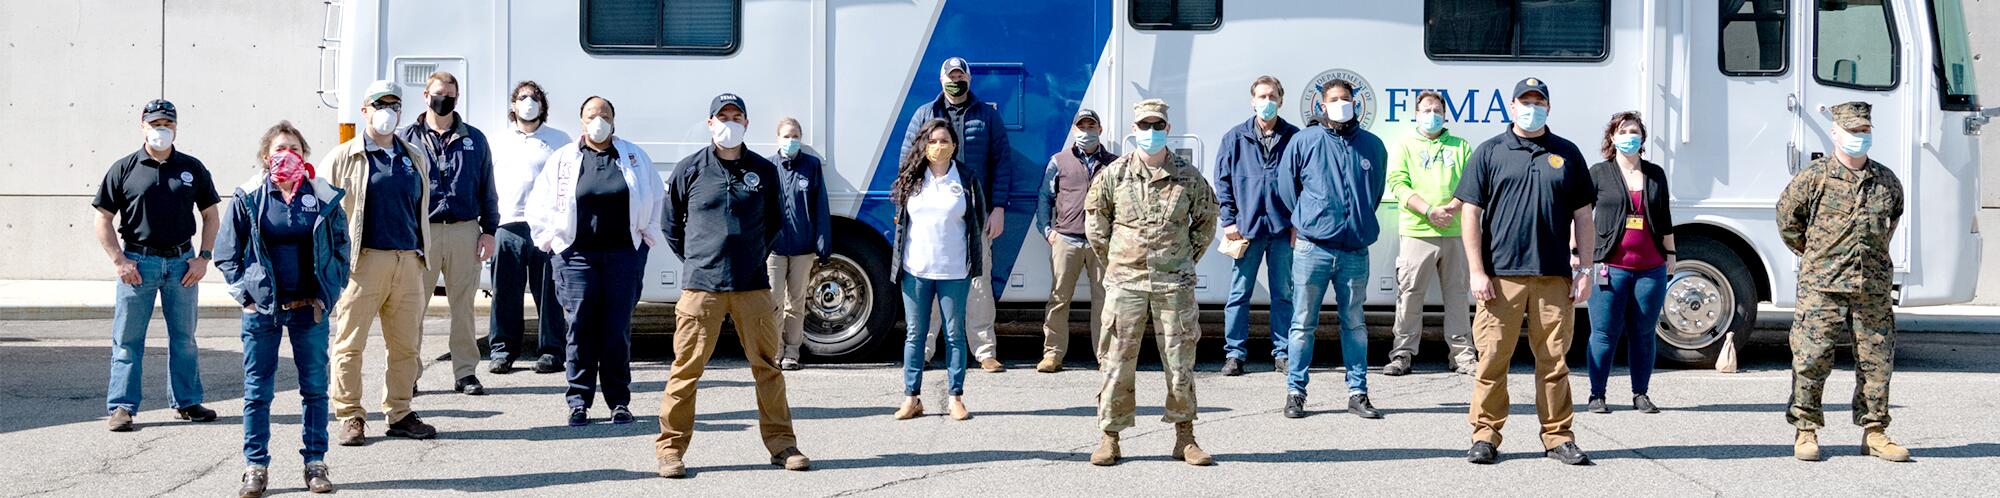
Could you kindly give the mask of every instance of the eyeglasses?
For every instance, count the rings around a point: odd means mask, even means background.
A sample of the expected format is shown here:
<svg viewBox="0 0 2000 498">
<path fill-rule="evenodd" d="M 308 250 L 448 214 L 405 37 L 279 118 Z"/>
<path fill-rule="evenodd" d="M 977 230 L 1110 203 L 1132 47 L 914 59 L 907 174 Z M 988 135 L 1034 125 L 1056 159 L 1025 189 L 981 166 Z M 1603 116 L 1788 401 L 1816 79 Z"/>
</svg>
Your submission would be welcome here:
<svg viewBox="0 0 2000 498">
<path fill-rule="evenodd" d="M 402 106 L 401 102 L 391 102 L 379 100 L 370 104 L 370 107 L 377 110 L 401 111 Z"/>
<path fill-rule="evenodd" d="M 1168 128 L 1168 124 L 1164 121 L 1143 121 L 1136 124 L 1139 129 L 1144 131 L 1165 130 Z"/>
</svg>

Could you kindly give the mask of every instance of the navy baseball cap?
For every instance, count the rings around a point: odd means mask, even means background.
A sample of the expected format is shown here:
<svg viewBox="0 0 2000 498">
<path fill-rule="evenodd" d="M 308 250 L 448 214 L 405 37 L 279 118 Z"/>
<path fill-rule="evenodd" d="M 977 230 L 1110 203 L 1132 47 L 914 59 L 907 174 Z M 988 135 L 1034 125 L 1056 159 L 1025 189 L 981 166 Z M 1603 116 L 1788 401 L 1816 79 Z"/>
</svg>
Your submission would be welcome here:
<svg viewBox="0 0 2000 498">
<path fill-rule="evenodd" d="M 1512 95 L 1513 99 L 1517 100 L 1523 95 L 1529 92 L 1538 92 L 1547 100 L 1552 100 L 1549 90 L 1544 81 L 1534 77 L 1529 77 L 1522 80 L 1515 85 Z"/>
<path fill-rule="evenodd" d="M 142 110 L 142 122 L 149 122 L 160 119 L 165 119 L 171 121 L 177 122 L 177 111 L 175 106 L 169 101 L 162 99 L 155 99 L 145 104 Z"/>
<path fill-rule="evenodd" d="M 713 117 L 727 106 L 734 105 L 743 113 L 747 116 L 748 113 L 747 108 L 742 98 L 735 94 L 731 93 L 724 93 L 717 96 L 712 100 L 710 108 L 710 116 Z"/>
<path fill-rule="evenodd" d="M 942 65 L 940 71 L 941 75 L 948 75 L 953 71 L 960 71 L 969 73 L 966 60 L 959 57 L 952 57 L 945 60 Z"/>
</svg>

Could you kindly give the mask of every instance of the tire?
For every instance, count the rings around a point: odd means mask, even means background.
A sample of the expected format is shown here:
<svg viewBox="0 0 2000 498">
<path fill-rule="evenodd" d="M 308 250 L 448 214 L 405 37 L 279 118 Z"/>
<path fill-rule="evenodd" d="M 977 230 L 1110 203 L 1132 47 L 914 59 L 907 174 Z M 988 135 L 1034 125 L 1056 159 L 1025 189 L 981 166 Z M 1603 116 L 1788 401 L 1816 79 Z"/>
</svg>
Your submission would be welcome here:
<svg viewBox="0 0 2000 498">
<path fill-rule="evenodd" d="M 848 358 L 864 356 L 874 344 L 883 343 L 886 336 L 897 336 L 890 332 L 901 315 L 899 292 L 890 280 L 888 254 L 879 245 L 835 238 L 833 253 L 826 263 L 814 266 L 806 292 L 808 314 L 805 321 L 803 352 L 821 358 Z"/>
<path fill-rule="evenodd" d="M 1738 352 L 1748 345 L 1760 302 L 1756 294 L 1756 283 L 1750 269 L 1741 256 L 1721 242 L 1699 237 L 1685 237 L 1677 244 L 1680 260 L 1670 279 L 1657 331 L 1659 341 L 1658 358 L 1666 363 L 1687 367 L 1712 368 L 1719 358 L 1728 333 L 1732 333 Z"/>
</svg>

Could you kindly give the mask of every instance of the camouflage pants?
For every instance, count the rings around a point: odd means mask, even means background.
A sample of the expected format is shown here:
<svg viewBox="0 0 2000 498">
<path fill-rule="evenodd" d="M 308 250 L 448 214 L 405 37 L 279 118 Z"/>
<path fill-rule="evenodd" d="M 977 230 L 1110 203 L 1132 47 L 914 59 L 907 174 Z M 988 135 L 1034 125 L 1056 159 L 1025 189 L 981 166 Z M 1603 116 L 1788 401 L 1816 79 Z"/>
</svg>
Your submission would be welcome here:
<svg viewBox="0 0 2000 498">
<path fill-rule="evenodd" d="M 1853 423 L 1865 427 L 1887 427 L 1890 422 L 1888 397 L 1895 350 L 1895 329 L 1890 297 L 1885 294 L 1821 292 L 1801 289 L 1794 322 L 1790 335 L 1790 343 L 1793 354 L 1793 388 L 1786 420 L 1800 430 L 1817 430 L 1825 424 L 1821 400 L 1826 382 L 1833 368 L 1836 341 L 1840 335 L 1852 333 L 1855 344 L 1855 368 L 1857 384 L 1852 403 Z"/>
<path fill-rule="evenodd" d="M 1157 330 L 1156 345 L 1160 348 L 1164 372 L 1169 384 L 1163 419 L 1167 423 L 1190 422 L 1196 419 L 1196 401 L 1192 373 L 1200 331 L 1197 321 L 1197 308 L 1191 288 L 1161 293 L 1130 290 L 1110 285 L 1102 301 L 1107 306 L 1102 325 L 1110 332 L 1110 344 L 1103 369 L 1104 382 L 1099 395 L 1098 419 L 1101 430 L 1115 432 L 1134 426 L 1135 398 L 1135 370 L 1148 318 Z"/>
</svg>

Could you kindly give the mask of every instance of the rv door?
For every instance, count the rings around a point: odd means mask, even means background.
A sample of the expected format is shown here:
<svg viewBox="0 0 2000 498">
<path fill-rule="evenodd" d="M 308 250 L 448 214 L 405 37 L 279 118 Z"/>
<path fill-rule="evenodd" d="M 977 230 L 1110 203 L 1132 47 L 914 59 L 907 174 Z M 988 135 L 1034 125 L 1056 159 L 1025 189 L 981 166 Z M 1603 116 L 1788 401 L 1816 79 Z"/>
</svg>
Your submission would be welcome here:
<svg viewBox="0 0 2000 498">
<path fill-rule="evenodd" d="M 1809 72 L 1805 94 L 1806 112 L 1802 113 L 1806 149 L 1812 157 L 1829 154 L 1838 146 L 1829 109 L 1844 102 L 1861 101 L 1872 104 L 1873 145 L 1867 157 L 1893 170 L 1906 186 L 1913 184 L 1910 165 L 1917 161 L 1917 132 L 1915 80 L 1911 68 L 1922 64 L 1911 52 L 1918 31 L 1909 28 L 1908 21 L 1922 15 L 1921 11 L 1905 12 L 1894 7 L 1907 4 L 1888 0 L 1823 0 L 1812 2 L 1814 11 L 1805 24 L 1809 53 L 1804 66 Z M 1908 272 L 1909 234 L 1917 209 L 1912 203 L 1892 240 L 1891 251 L 1897 273 Z"/>
</svg>

